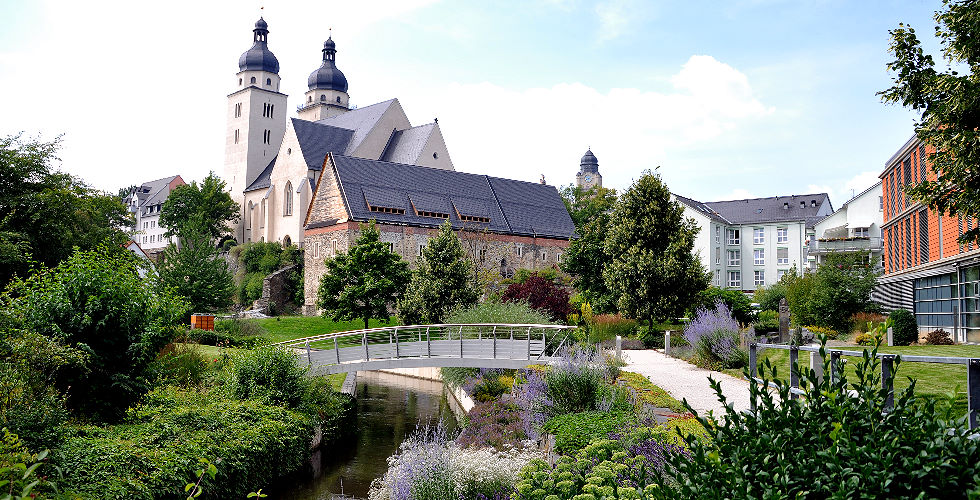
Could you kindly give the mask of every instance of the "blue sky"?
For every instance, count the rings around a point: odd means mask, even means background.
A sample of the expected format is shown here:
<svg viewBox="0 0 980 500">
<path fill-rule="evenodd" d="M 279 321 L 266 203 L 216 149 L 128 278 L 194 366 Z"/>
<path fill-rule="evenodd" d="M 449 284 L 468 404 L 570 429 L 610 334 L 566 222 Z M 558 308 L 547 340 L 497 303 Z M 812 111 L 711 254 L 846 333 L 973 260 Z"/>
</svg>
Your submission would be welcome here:
<svg viewBox="0 0 980 500">
<path fill-rule="evenodd" d="M 238 56 L 251 45 L 251 27 L 262 7 L 270 28 L 270 47 L 280 60 L 283 91 L 290 95 L 290 108 L 301 99 L 307 75 L 319 65 L 319 49 L 331 26 L 338 46 L 338 64 L 350 82 L 351 102 L 362 106 L 397 96 L 415 125 L 439 119 L 457 170 L 535 181 L 544 173 L 549 184 L 570 184 L 585 148 L 594 150 L 607 186 L 625 189 L 643 170 L 657 168 L 674 192 L 705 200 L 827 191 L 836 206 L 872 183 L 888 157 L 912 135 L 913 113 L 881 103 L 874 93 L 888 87 L 888 30 L 906 21 L 928 37 L 939 0 L 894 2 L 794 1 L 671 2 L 544 0 L 537 1 L 457 2 L 422 0 L 370 2 L 175 1 L 171 2 L 3 2 L 0 11 L 9 29 L 0 32 L 0 89 L 6 99 L 0 133 L 64 134 L 63 168 L 106 190 L 178 173 L 189 181 L 223 169 L 226 95 L 232 91 Z"/>
</svg>

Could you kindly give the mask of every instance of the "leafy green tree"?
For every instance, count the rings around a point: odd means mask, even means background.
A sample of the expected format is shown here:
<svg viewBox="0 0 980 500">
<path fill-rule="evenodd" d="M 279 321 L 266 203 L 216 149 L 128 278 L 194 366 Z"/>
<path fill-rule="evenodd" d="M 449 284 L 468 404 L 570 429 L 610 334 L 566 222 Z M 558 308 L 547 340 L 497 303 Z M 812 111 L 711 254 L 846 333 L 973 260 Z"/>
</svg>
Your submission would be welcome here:
<svg viewBox="0 0 980 500">
<path fill-rule="evenodd" d="M 786 284 L 782 278 L 772 285 L 767 287 L 757 289 L 754 294 L 754 301 L 758 303 L 761 310 L 767 310 L 778 311 L 779 304 L 780 300 L 786 297 Z"/>
<path fill-rule="evenodd" d="M 904 24 L 891 31 L 890 53 L 896 58 L 886 66 L 894 73 L 893 86 L 879 93 L 883 101 L 909 107 L 921 114 L 915 128 L 917 136 L 936 150 L 928 157 L 932 170 L 937 173 L 937 180 L 929 180 L 906 187 L 906 193 L 941 213 L 950 215 L 975 216 L 980 212 L 980 168 L 980 141 L 977 134 L 980 126 L 980 3 L 966 0 L 943 0 L 943 9 L 935 13 L 935 33 L 941 42 L 945 71 L 936 71 L 933 57 L 924 52 L 914 29 Z M 965 231 L 960 242 L 980 242 L 980 227 Z"/>
<path fill-rule="evenodd" d="M 203 233 L 213 240 L 217 240 L 230 233 L 229 223 L 236 222 L 240 219 L 239 206 L 226 190 L 226 183 L 211 171 L 199 186 L 196 181 L 174 188 L 163 205 L 160 216 L 160 224 L 167 229 L 166 236 L 184 236 L 194 233 Z"/>
<path fill-rule="evenodd" d="M 152 279 L 140 278 L 139 272 L 146 269 L 145 261 L 120 247 L 107 245 L 91 251 L 78 251 L 55 267 L 42 269 L 25 281 L 14 281 L 0 300 L 0 309 L 4 310 L 7 328 L 12 331 L 42 335 L 61 346 L 82 353 L 84 361 L 61 366 L 52 374 L 55 386 L 68 396 L 68 406 L 96 420 L 115 420 L 149 388 L 150 379 L 147 369 L 160 349 L 174 338 L 179 320 L 186 310 L 184 301 L 166 290 L 158 291 Z"/>
<path fill-rule="evenodd" d="M 751 303 L 747 295 L 738 290 L 726 289 L 710 286 L 697 295 L 694 304 L 689 312 L 689 317 L 694 317 L 697 309 L 714 309 L 718 300 L 722 301 L 728 308 L 736 320 L 741 324 L 745 325 L 752 321 L 754 314 L 752 310 Z"/>
<path fill-rule="evenodd" d="M 381 318 L 387 323 L 390 319 L 389 309 L 403 294 L 410 277 L 408 263 L 390 249 L 388 243 L 380 241 L 380 234 L 373 221 L 369 225 L 361 229 L 361 233 L 349 251 L 326 260 L 327 271 L 320 280 L 317 304 L 323 311 L 324 316 L 332 316 L 334 321 L 348 321 L 362 318 L 366 330 L 370 318 Z"/>
<path fill-rule="evenodd" d="M 91 188 L 75 177 L 55 169 L 60 138 L 47 142 L 15 135 L 0 138 L 0 288 L 15 275 L 26 275 L 32 261 L 51 267 L 69 256 L 74 248 L 91 249 L 103 243 L 122 244 L 129 238 L 121 228 L 132 226 L 134 220 L 118 197 Z"/>
<path fill-rule="evenodd" d="M 180 245 L 170 244 L 164 251 L 162 262 L 157 267 L 161 284 L 187 300 L 191 312 L 213 313 L 227 309 L 231 304 L 235 288 L 233 277 L 226 262 L 220 255 L 218 249 L 213 246 L 208 235 L 191 233 L 179 238 Z"/>
<path fill-rule="evenodd" d="M 690 306 L 698 293 L 707 288 L 710 279 L 694 252 L 694 240 L 699 229 L 693 219 L 683 219 L 683 208 L 676 201 L 672 201 L 670 192 L 659 176 L 647 171 L 620 198 L 611 215 L 605 250 L 611 259 L 604 272 L 606 285 L 616 299 L 619 309 L 623 314 L 643 321 L 652 329 L 655 321 L 678 316 Z"/>
<path fill-rule="evenodd" d="M 428 245 L 423 249 L 407 290 L 398 307 L 401 320 L 406 324 L 439 323 L 454 309 L 468 307 L 476 303 L 479 297 L 479 291 L 472 279 L 471 263 L 467 258 L 461 243 L 448 221 L 441 226 L 437 236 L 429 240 Z"/>
<path fill-rule="evenodd" d="M 595 311 L 602 313 L 616 311 L 615 299 L 607 286 L 603 275 L 606 265 L 610 260 L 605 247 L 605 239 L 608 232 L 610 214 L 617 201 L 615 190 L 598 187 L 586 190 L 579 187 L 567 186 L 560 192 L 579 236 L 571 241 L 562 264 L 562 270 L 574 276 L 573 285 L 586 299 Z"/>
<path fill-rule="evenodd" d="M 855 313 L 866 311 L 872 304 L 870 296 L 876 284 L 877 274 L 860 256 L 842 254 L 831 254 L 817 269 L 813 288 L 810 297 L 810 311 L 819 326 L 829 327 L 840 333 L 849 333 L 852 327 L 851 318 Z"/>
</svg>

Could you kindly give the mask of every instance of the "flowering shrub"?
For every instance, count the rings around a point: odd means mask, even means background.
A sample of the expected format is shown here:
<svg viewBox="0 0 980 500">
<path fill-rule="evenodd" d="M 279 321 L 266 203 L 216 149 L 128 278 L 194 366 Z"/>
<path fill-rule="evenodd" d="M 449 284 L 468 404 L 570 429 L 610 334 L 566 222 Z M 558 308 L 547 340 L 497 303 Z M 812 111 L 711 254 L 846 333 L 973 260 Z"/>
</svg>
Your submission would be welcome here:
<svg viewBox="0 0 980 500">
<path fill-rule="evenodd" d="M 684 330 L 684 337 L 695 350 L 694 360 L 696 364 L 703 365 L 713 368 L 719 365 L 723 368 L 741 368 L 747 363 L 748 353 L 740 346 L 739 327 L 727 305 L 720 300 L 715 303 L 714 309 L 703 308 L 698 310 L 694 318 Z"/>
<path fill-rule="evenodd" d="M 509 498 L 520 470 L 533 460 L 542 458 L 541 452 L 515 449 L 500 451 L 489 448 L 480 449 L 464 448 L 450 440 L 442 428 L 419 430 L 403 442 L 398 453 L 388 458 L 389 469 L 383 477 L 373 481 L 368 496 L 369 500 L 436 500 L 504 499 Z"/>
<path fill-rule="evenodd" d="M 463 389 L 472 396 L 473 399 L 479 402 L 487 402 L 499 399 L 504 393 L 508 392 L 513 384 L 513 379 L 506 375 L 504 370 L 498 369 L 481 369 L 480 368 L 475 375 L 467 379 L 462 385 Z"/>
<path fill-rule="evenodd" d="M 539 431 L 542 425 L 546 422 L 551 411 L 552 403 L 548 396 L 546 379 L 542 371 L 535 369 L 522 369 L 518 373 L 512 392 L 512 396 L 516 405 L 520 412 L 524 432 L 527 437 L 535 440 L 540 436 Z"/>
<path fill-rule="evenodd" d="M 502 297 L 503 302 L 527 302 L 531 307 L 548 315 L 551 319 L 562 323 L 566 322 L 573 311 L 570 304 L 570 299 L 568 291 L 551 281 L 534 273 L 521 283 L 513 283 L 507 288 Z"/>
<path fill-rule="evenodd" d="M 867 346 L 872 346 L 876 345 L 877 341 L 876 337 L 869 333 L 861 333 L 856 336 L 855 341 L 858 345 Z"/>
<path fill-rule="evenodd" d="M 478 448 L 491 447 L 498 450 L 502 450 L 521 446 L 528 436 L 520 410 L 516 404 L 497 401 L 476 404 L 468 413 L 466 425 L 455 441 L 463 448 L 474 447 Z"/>
<path fill-rule="evenodd" d="M 556 361 L 546 373 L 547 396 L 551 403 L 551 416 L 597 409 L 596 405 L 609 390 L 605 382 L 605 362 L 600 349 L 580 346 L 563 349 Z"/>
</svg>

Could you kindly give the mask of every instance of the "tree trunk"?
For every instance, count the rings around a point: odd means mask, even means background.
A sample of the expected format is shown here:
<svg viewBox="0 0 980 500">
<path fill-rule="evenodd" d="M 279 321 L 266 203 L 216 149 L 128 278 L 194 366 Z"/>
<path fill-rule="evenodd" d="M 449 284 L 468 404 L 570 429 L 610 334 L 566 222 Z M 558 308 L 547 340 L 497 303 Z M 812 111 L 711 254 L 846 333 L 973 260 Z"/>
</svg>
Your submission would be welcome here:
<svg viewBox="0 0 980 500">
<path fill-rule="evenodd" d="M 368 329 L 369 325 L 369 319 L 370 318 L 366 317 L 364 319 L 364 329 Z"/>
</svg>

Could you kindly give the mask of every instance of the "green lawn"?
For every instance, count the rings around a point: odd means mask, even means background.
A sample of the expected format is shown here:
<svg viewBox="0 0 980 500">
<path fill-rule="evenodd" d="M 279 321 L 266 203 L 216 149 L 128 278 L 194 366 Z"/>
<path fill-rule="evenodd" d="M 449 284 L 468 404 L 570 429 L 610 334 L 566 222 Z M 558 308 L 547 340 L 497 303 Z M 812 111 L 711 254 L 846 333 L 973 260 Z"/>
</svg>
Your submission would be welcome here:
<svg viewBox="0 0 980 500">
<path fill-rule="evenodd" d="M 300 338 L 330 333 L 363 329 L 363 320 L 357 320 L 346 322 L 336 322 L 320 316 L 283 316 L 279 317 L 248 320 L 254 322 L 266 330 L 263 336 L 271 343 L 275 343 Z M 386 324 L 378 320 L 370 320 L 369 324 L 371 328 L 397 325 L 393 317 L 391 322 Z"/>
<path fill-rule="evenodd" d="M 951 393 L 956 393 L 954 407 L 961 415 L 966 413 L 966 401 L 967 371 L 965 365 L 956 365 L 914 362 L 900 363 L 897 372 L 897 377 L 895 382 L 896 390 L 905 389 L 909 384 L 909 378 L 916 379 L 916 394 L 940 398 L 945 398 Z M 966 345 L 952 346 L 923 346 L 881 347 L 878 352 L 905 355 L 962 357 L 971 358 L 980 358 L 980 346 Z M 759 360 L 767 359 L 776 367 L 779 378 L 788 378 L 789 370 L 789 351 L 780 349 L 765 349 Z M 849 379 L 853 380 L 854 368 L 861 358 L 845 356 L 848 368 L 846 369 Z M 809 352 L 801 351 L 799 357 L 800 367 L 806 371 L 810 367 Z M 844 350 L 859 351 L 866 348 L 860 346 L 840 347 Z M 741 371 L 731 370 L 730 374 L 741 376 Z"/>
</svg>

